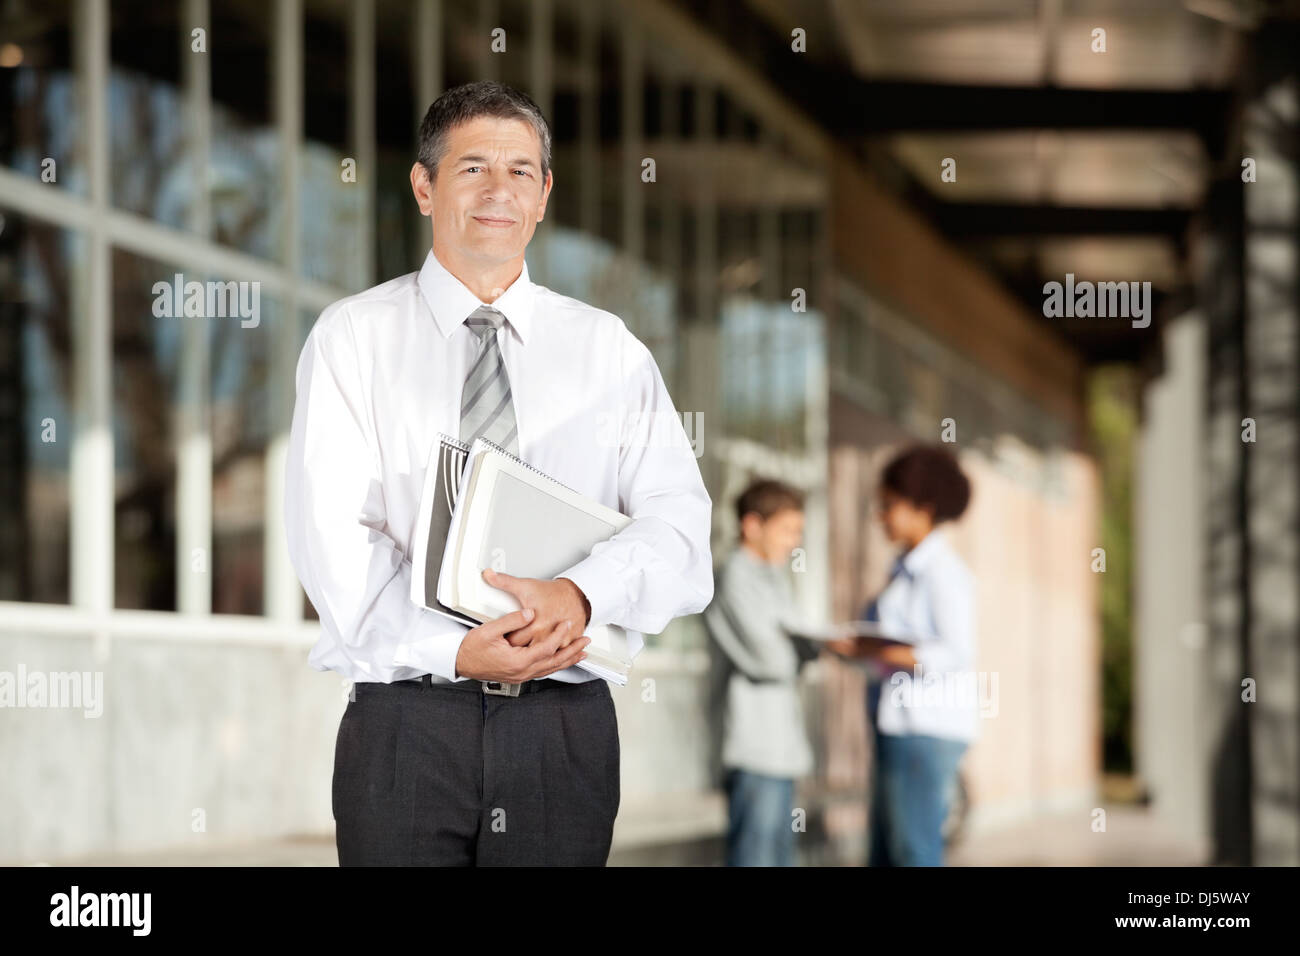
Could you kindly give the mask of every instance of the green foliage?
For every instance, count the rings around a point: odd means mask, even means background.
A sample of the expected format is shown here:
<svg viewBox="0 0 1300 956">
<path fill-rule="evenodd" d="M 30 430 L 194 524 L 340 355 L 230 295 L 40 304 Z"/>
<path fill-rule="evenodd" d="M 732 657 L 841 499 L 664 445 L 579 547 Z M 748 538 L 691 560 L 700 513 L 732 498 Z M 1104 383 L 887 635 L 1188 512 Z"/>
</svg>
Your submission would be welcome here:
<svg viewBox="0 0 1300 956">
<path fill-rule="evenodd" d="M 1133 763 L 1132 740 L 1132 485 L 1137 416 L 1137 390 L 1133 370 L 1122 366 L 1104 366 L 1092 373 L 1088 388 L 1089 420 L 1100 471 L 1102 500 L 1101 544 L 1106 554 L 1106 572 L 1100 576 L 1102 643 L 1102 724 L 1104 769 L 1113 772 L 1131 772 Z"/>
</svg>

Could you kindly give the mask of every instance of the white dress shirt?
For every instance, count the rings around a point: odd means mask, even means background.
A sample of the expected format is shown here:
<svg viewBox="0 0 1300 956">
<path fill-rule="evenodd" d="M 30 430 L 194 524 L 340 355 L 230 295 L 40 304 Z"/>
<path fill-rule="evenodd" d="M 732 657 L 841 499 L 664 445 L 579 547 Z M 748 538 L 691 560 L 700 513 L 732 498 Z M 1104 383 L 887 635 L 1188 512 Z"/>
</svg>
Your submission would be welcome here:
<svg viewBox="0 0 1300 956">
<path fill-rule="evenodd" d="M 467 627 L 410 601 L 411 548 L 428 459 L 438 432 L 459 435 L 461 391 L 478 343 L 464 320 L 483 303 L 430 252 L 421 269 L 328 305 L 310 332 L 296 367 L 296 394 L 286 467 L 286 527 L 291 561 L 321 620 L 321 633 L 308 658 L 313 669 L 334 670 L 358 682 L 389 682 L 431 674 L 435 682 L 456 680 L 455 660 Z M 619 317 L 530 282 L 526 263 L 520 275 L 491 305 L 507 318 L 496 333 L 511 385 L 521 458 L 572 488 L 632 517 L 632 523 L 560 575 L 576 583 L 591 604 L 590 625 L 612 623 L 626 627 L 633 654 L 641 650 L 643 633 L 660 633 L 674 617 L 702 611 L 712 598 L 711 505 L 693 450 L 652 355 Z M 573 683 L 595 678 L 574 665 L 549 676 Z"/>
<path fill-rule="evenodd" d="M 923 636 L 913 649 L 919 670 L 887 672 L 881 681 L 872 681 L 869 703 L 879 696 L 875 706 L 876 727 L 882 733 L 893 735 L 913 734 L 972 741 L 979 735 L 980 689 L 975 665 L 976 606 L 974 578 L 941 529 L 933 529 L 925 538 L 895 561 L 889 583 L 864 611 L 863 619 L 878 622 L 886 633 Z"/>
</svg>

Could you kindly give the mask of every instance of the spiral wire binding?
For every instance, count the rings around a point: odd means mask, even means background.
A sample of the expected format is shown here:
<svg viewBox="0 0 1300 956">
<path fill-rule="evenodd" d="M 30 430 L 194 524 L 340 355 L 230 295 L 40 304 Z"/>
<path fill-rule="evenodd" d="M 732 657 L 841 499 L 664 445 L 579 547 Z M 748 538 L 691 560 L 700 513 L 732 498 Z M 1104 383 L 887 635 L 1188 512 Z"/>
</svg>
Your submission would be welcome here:
<svg viewBox="0 0 1300 956">
<path fill-rule="evenodd" d="M 441 456 L 443 467 L 443 482 L 444 496 L 449 511 L 453 510 L 459 495 L 462 466 L 469 452 L 469 446 L 460 440 L 440 432 L 439 436 L 441 444 L 451 449 L 453 455 Z"/>
<path fill-rule="evenodd" d="M 480 436 L 477 440 L 482 442 L 492 450 L 502 455 L 574 494 L 582 494 L 574 489 L 510 452 L 498 444 Z"/>
</svg>

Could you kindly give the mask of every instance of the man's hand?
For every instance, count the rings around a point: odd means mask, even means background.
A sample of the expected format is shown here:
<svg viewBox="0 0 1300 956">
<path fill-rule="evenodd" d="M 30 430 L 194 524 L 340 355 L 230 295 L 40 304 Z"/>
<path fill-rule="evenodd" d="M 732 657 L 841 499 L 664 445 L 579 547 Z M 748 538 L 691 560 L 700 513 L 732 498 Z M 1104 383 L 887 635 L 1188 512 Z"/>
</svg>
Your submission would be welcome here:
<svg viewBox="0 0 1300 956">
<path fill-rule="evenodd" d="M 823 647 L 827 650 L 839 655 L 850 658 L 863 656 L 859 650 L 859 646 L 855 638 L 851 637 L 842 637 L 823 642 Z"/>
<path fill-rule="evenodd" d="M 889 668 L 899 670 L 914 670 L 916 666 L 916 658 L 912 647 L 905 644 L 891 644 L 883 642 L 871 651 L 871 656 L 881 664 Z"/>
<path fill-rule="evenodd" d="M 526 607 L 471 629 L 461 642 L 455 665 L 457 677 L 513 683 L 544 677 L 575 664 L 587 656 L 585 650 L 591 638 L 569 636 L 570 626 L 567 621 L 552 629 L 546 637 L 525 647 L 512 646 L 504 635 L 529 625 L 535 619 L 533 609 Z"/>
<path fill-rule="evenodd" d="M 568 630 L 563 632 L 560 647 L 565 648 L 573 641 L 581 637 L 590 619 L 590 607 L 584 594 L 573 581 L 566 578 L 551 580 L 517 577 L 488 568 L 483 571 L 483 579 L 491 586 L 512 594 L 523 607 L 532 609 L 537 613 L 528 625 L 508 635 L 508 643 L 516 647 L 526 646 L 551 637 L 562 623 L 568 622 Z"/>
<path fill-rule="evenodd" d="M 822 644 L 827 650 L 848 658 L 865 659 L 887 670 L 914 670 L 916 665 L 914 650 L 910 645 L 890 641 L 868 636 L 857 636 L 826 641 Z"/>
</svg>

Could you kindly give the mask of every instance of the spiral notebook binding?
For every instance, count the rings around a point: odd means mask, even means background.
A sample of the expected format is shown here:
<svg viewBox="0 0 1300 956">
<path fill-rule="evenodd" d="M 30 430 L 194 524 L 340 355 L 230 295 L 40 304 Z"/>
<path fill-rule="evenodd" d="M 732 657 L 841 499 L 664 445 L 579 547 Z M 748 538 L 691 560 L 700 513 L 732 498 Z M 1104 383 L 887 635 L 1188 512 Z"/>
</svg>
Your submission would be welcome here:
<svg viewBox="0 0 1300 956">
<path fill-rule="evenodd" d="M 538 468 L 515 455 L 496 443 L 481 437 L 477 440 L 482 442 L 489 448 L 563 488 L 575 494 L 581 493 Z"/>
<path fill-rule="evenodd" d="M 438 434 L 440 440 L 445 444 L 449 445 L 467 455 L 471 446 L 455 437 L 451 436 L 446 433 L 440 432 Z"/>
</svg>

